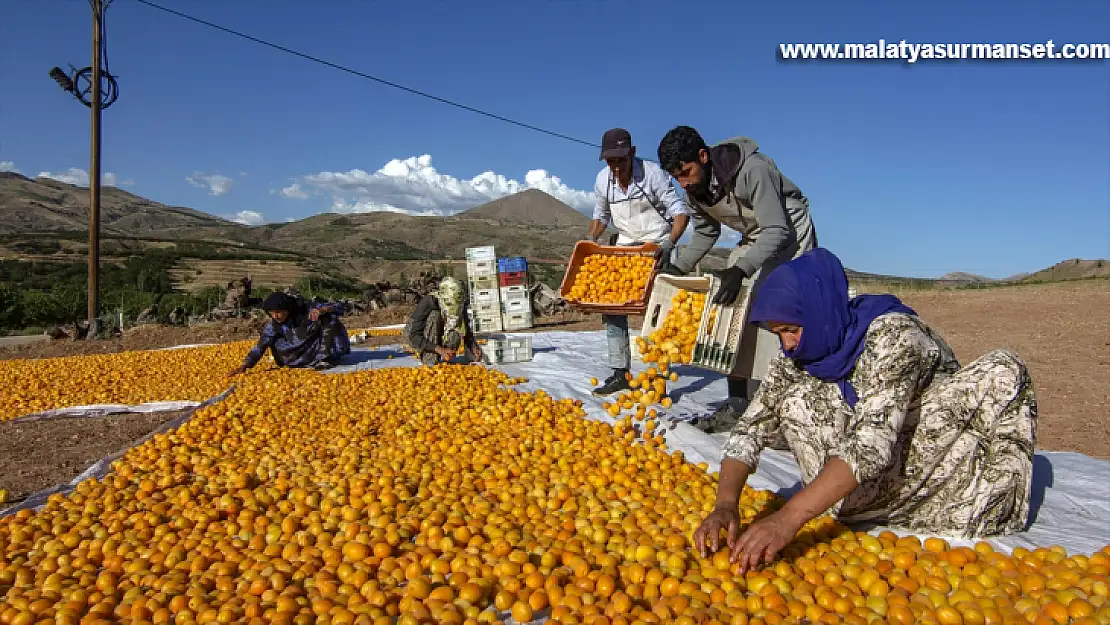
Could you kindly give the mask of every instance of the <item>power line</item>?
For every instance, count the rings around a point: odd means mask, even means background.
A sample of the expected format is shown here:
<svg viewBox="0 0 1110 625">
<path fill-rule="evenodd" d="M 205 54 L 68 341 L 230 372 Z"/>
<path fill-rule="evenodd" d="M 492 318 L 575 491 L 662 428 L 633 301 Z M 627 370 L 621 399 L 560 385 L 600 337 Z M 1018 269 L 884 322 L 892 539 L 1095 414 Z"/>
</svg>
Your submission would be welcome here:
<svg viewBox="0 0 1110 625">
<path fill-rule="evenodd" d="M 177 11 L 146 0 L 135 0 L 139 3 L 196 23 L 201 24 L 256 43 L 351 74 L 397 89 L 474 113 L 534 131 L 591 147 L 600 148 L 597 144 L 542 128 L 479 109 L 437 96 L 387 80 L 301 52 Z"/>
</svg>

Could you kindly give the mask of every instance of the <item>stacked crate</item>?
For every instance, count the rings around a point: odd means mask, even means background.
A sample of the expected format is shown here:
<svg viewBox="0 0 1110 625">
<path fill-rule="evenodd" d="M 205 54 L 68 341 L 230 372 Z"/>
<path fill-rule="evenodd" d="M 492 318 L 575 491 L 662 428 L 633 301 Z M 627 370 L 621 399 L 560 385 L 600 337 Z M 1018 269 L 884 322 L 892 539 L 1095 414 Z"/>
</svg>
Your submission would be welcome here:
<svg viewBox="0 0 1110 625">
<path fill-rule="evenodd" d="M 477 332 L 501 332 L 503 328 L 498 282 L 497 260 L 493 246 L 466 248 L 467 275 L 472 328 Z"/>
<path fill-rule="evenodd" d="M 509 257 L 498 259 L 498 280 L 500 291 L 501 311 L 505 331 L 525 329 L 533 327 L 533 316 L 527 276 L 527 260 L 523 257 Z"/>
</svg>

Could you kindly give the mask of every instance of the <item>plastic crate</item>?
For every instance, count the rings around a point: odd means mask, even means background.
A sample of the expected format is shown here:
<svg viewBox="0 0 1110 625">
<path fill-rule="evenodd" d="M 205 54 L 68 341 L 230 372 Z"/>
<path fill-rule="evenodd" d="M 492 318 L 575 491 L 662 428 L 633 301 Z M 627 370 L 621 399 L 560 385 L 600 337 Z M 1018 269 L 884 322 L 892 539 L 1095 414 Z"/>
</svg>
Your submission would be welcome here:
<svg viewBox="0 0 1110 625">
<path fill-rule="evenodd" d="M 739 345 L 747 323 L 750 306 L 752 279 L 745 279 L 739 294 L 732 305 L 716 305 L 711 302 L 720 287 L 720 280 L 716 276 L 708 275 L 709 284 L 706 307 L 703 313 L 690 365 L 723 373 L 730 373 L 740 355 Z M 714 310 L 716 316 L 711 328 L 709 323 Z"/>
<path fill-rule="evenodd" d="M 479 315 L 475 314 L 473 318 L 474 332 L 499 332 L 504 330 L 502 315 L 495 312 L 489 315 Z"/>
<path fill-rule="evenodd" d="M 533 316 L 531 312 L 511 313 L 506 313 L 502 315 L 503 323 L 504 330 L 515 330 L 533 328 Z"/>
<path fill-rule="evenodd" d="M 514 285 L 512 286 L 505 286 L 500 288 L 500 293 L 502 301 L 517 299 L 529 299 L 529 293 L 527 285 Z"/>
<path fill-rule="evenodd" d="M 468 277 L 482 277 L 495 276 L 497 272 L 496 260 L 467 260 L 467 273 Z"/>
<path fill-rule="evenodd" d="M 496 260 L 495 250 L 494 246 L 479 246 L 477 247 L 470 247 L 465 250 L 466 259 L 469 261 L 474 260 Z"/>
<path fill-rule="evenodd" d="M 532 312 L 530 299 L 520 299 L 502 300 L 501 305 L 501 311 L 505 314 L 513 314 L 525 312 L 530 313 Z"/>
<path fill-rule="evenodd" d="M 496 315 L 501 313 L 501 305 L 495 301 L 493 302 L 477 302 L 472 304 L 471 307 L 474 315 L 478 317 Z"/>
<path fill-rule="evenodd" d="M 486 360 L 490 364 L 502 364 L 531 361 L 533 357 L 532 336 L 515 336 L 495 335 L 487 338 L 482 350 Z"/>
<path fill-rule="evenodd" d="M 662 326 L 671 310 L 673 296 L 681 290 L 702 293 L 708 293 L 710 286 L 710 278 L 706 276 L 700 277 L 681 277 L 662 274 L 655 277 L 652 293 L 644 314 L 644 321 L 639 335 L 645 339 Z"/>
<path fill-rule="evenodd" d="M 498 278 L 494 275 L 487 276 L 468 276 L 468 286 L 471 293 L 483 290 L 494 290 L 498 289 Z"/>
<path fill-rule="evenodd" d="M 636 246 L 604 246 L 588 241 L 579 241 L 575 246 L 560 287 L 560 296 L 567 301 L 570 306 L 587 313 L 593 313 L 623 315 L 641 315 L 645 312 L 654 284 L 654 280 L 648 280 L 642 297 L 628 302 L 620 303 L 599 303 L 572 301 L 568 297 L 569 292 L 573 286 L 577 273 L 586 257 L 593 254 L 603 254 L 617 256 L 646 256 L 653 257 L 658 247 L 654 242 Z"/>
<path fill-rule="evenodd" d="M 527 284 L 527 276 L 526 272 L 515 272 L 511 273 L 499 273 L 498 276 L 499 285 L 502 287 L 515 286 L 523 286 Z"/>
<path fill-rule="evenodd" d="M 502 273 L 521 272 L 527 272 L 527 261 L 525 257 L 506 257 L 498 259 L 498 272 Z"/>
<path fill-rule="evenodd" d="M 470 301 L 473 306 L 480 304 L 490 304 L 497 305 L 500 301 L 499 291 L 495 288 L 485 288 L 483 289 L 472 289 L 470 292 Z"/>
</svg>

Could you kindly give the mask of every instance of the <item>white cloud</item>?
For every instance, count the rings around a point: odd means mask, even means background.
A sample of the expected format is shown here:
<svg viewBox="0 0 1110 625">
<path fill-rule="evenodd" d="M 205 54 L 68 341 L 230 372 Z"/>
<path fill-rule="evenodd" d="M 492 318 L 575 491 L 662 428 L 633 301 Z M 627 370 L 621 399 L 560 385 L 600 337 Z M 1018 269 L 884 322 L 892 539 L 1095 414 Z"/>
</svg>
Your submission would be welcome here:
<svg viewBox="0 0 1110 625">
<path fill-rule="evenodd" d="M 231 219 L 234 222 L 249 226 L 255 226 L 264 224 L 266 222 L 263 214 L 256 211 L 244 210 L 236 213 Z"/>
<path fill-rule="evenodd" d="M 279 193 L 285 197 L 295 199 L 308 199 L 308 195 L 298 182 L 280 189 Z"/>
<path fill-rule="evenodd" d="M 420 215 L 451 215 L 487 202 L 528 189 L 540 189 L 578 210 L 586 211 L 593 206 L 593 193 L 573 189 L 545 170 L 535 169 L 527 172 L 523 183 L 491 171 L 484 172 L 470 179 L 461 179 L 439 172 L 432 164 L 432 156 L 426 155 L 392 160 L 372 174 L 358 168 L 345 172 L 323 172 L 303 176 L 292 185 L 279 191 L 284 197 L 301 198 L 320 193 L 330 196 L 332 200 L 331 212 L 358 213 L 384 211 Z"/>
<path fill-rule="evenodd" d="M 50 179 L 77 186 L 88 186 L 90 178 L 86 170 L 79 168 L 70 168 L 64 172 L 55 173 L 47 172 L 40 172 L 37 177 Z M 110 172 L 105 172 L 101 174 L 101 184 L 105 186 L 117 186 L 117 174 Z M 134 182 L 129 180 L 125 184 Z"/>
<path fill-rule="evenodd" d="M 20 170 L 15 167 L 14 162 L 10 161 L 0 161 L 0 172 L 10 172 L 18 174 L 21 173 Z"/>
<path fill-rule="evenodd" d="M 196 172 L 191 176 L 186 178 L 187 182 L 196 187 L 208 190 L 211 195 L 216 196 L 224 195 L 229 192 L 234 183 L 233 179 L 228 177 L 216 174 L 204 174 L 200 172 Z"/>
</svg>

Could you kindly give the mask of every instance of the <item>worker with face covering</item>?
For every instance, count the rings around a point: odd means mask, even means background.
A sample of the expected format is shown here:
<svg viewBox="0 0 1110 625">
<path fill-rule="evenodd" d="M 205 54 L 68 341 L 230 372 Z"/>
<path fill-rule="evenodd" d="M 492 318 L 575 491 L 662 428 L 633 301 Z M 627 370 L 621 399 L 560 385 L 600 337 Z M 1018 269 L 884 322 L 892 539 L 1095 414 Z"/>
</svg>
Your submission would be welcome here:
<svg viewBox="0 0 1110 625">
<path fill-rule="evenodd" d="M 231 376 L 242 373 L 259 362 L 268 349 L 271 353 L 277 367 L 311 367 L 318 370 L 330 368 L 343 356 L 351 352 L 348 334 L 339 317 L 345 310 L 342 304 L 328 302 L 312 304 L 298 297 L 275 291 L 263 301 L 263 308 L 271 318 L 262 328 L 258 342 L 249 352 L 241 365 L 231 372 Z"/>
<path fill-rule="evenodd" d="M 457 355 L 460 346 L 465 344 L 467 353 L 472 360 L 481 361 L 482 355 L 472 330 L 467 323 L 467 312 L 462 285 L 455 278 L 445 277 L 441 281 L 436 291 L 425 296 L 418 304 L 409 319 L 403 332 L 404 339 L 417 353 L 418 359 L 425 365 L 432 366 L 452 359 Z"/>
</svg>

